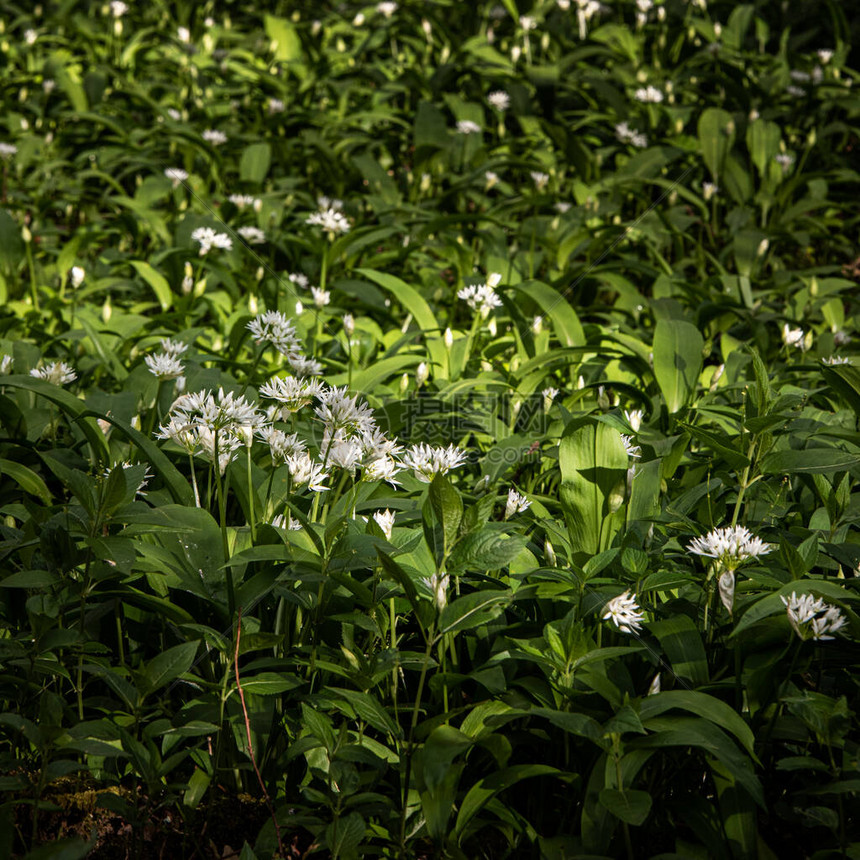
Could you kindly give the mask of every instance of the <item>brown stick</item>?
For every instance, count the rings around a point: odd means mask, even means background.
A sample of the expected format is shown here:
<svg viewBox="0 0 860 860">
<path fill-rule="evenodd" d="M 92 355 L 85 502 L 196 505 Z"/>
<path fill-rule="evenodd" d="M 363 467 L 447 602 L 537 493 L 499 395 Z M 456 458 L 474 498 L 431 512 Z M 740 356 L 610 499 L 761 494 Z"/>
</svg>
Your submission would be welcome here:
<svg viewBox="0 0 860 860">
<path fill-rule="evenodd" d="M 274 808 L 257 764 L 252 741 L 250 722 L 243 689 L 241 685 L 238 662 L 241 631 L 241 616 L 242 612 L 240 606 L 238 613 L 234 662 L 235 676 L 245 723 L 249 755 L 255 772 L 262 790 L 264 798 L 272 819 L 277 839 L 279 855 L 282 858 L 286 858 L 282 841 L 281 833 Z"/>
</svg>

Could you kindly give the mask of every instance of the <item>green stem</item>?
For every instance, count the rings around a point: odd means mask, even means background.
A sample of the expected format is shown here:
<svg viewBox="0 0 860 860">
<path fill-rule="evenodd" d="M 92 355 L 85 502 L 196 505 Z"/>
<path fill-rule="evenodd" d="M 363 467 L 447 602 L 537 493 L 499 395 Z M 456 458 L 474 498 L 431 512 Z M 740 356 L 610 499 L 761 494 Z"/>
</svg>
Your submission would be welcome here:
<svg viewBox="0 0 860 860">
<path fill-rule="evenodd" d="M 740 486 L 735 506 L 731 523 L 733 527 L 737 524 L 741 506 L 746 489 L 754 482 L 749 482 L 749 476 L 752 465 L 754 451 L 757 443 L 757 441 L 754 437 L 747 452 L 748 465 L 745 467 L 741 477 Z"/>
<path fill-rule="evenodd" d="M 247 477 L 249 505 L 249 521 L 252 543 L 256 544 L 255 507 L 255 489 L 253 484 L 252 469 L 251 447 L 246 445 L 247 461 Z"/>
</svg>

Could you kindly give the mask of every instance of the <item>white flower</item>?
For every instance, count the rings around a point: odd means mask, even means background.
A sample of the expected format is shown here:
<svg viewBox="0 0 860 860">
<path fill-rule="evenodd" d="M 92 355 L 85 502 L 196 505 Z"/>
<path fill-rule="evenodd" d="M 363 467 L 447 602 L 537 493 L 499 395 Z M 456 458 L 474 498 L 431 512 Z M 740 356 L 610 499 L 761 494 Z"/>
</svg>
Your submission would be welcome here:
<svg viewBox="0 0 860 860">
<path fill-rule="evenodd" d="M 182 118 L 182 114 L 178 109 L 174 108 L 168 108 L 166 112 L 169 118 L 177 122 L 179 122 Z"/>
<path fill-rule="evenodd" d="M 4 353 L 0 359 L 0 375 L 7 375 L 11 373 L 14 361 L 13 356 Z"/>
<path fill-rule="evenodd" d="M 549 411 L 555 399 L 559 393 L 558 389 L 554 387 L 547 387 L 542 391 L 543 401 L 543 408 L 545 412 Z"/>
<path fill-rule="evenodd" d="M 487 98 L 488 103 L 494 108 L 500 111 L 504 111 L 508 109 L 510 105 L 510 97 L 507 92 L 500 90 L 495 90 L 497 91 L 490 92 Z"/>
<path fill-rule="evenodd" d="M 181 360 L 174 355 L 166 352 L 163 352 L 145 356 L 145 362 L 150 372 L 159 379 L 172 379 L 182 376 L 184 368 Z"/>
<path fill-rule="evenodd" d="M 795 161 L 795 156 L 791 153 L 779 153 L 774 156 L 774 160 L 782 167 L 784 173 L 787 173 Z"/>
<path fill-rule="evenodd" d="M 636 433 L 640 430 L 644 414 L 642 410 L 625 410 L 624 413 L 625 419 L 633 432 Z"/>
<path fill-rule="evenodd" d="M 635 599 L 629 590 L 606 603 L 602 617 L 605 620 L 611 620 L 622 632 L 631 633 L 639 630 L 644 617 Z"/>
<path fill-rule="evenodd" d="M 328 462 L 352 474 L 363 458 L 363 448 L 359 441 L 353 438 L 345 438 L 341 436 L 333 441 L 327 448 L 326 458 Z"/>
<path fill-rule="evenodd" d="M 781 600 L 786 606 L 787 616 L 792 627 L 801 639 L 830 640 L 834 638 L 832 634 L 843 628 L 848 621 L 839 609 L 820 598 L 816 598 L 812 594 L 798 595 L 793 591 L 789 598 L 781 596 Z"/>
<path fill-rule="evenodd" d="M 798 348 L 804 351 L 804 344 L 805 332 L 800 328 L 794 329 L 790 328 L 789 324 L 785 323 L 782 330 L 782 339 L 784 344 L 788 347 L 793 347 Z"/>
<path fill-rule="evenodd" d="M 386 539 L 390 541 L 391 539 L 395 518 L 395 514 L 388 509 L 384 511 L 378 511 L 373 514 L 373 518 L 383 532 Z"/>
<path fill-rule="evenodd" d="M 127 4 L 121 0 L 111 0 L 110 5 L 111 14 L 116 18 L 120 18 L 127 12 L 128 8 Z"/>
<path fill-rule="evenodd" d="M 707 203 L 713 196 L 719 192 L 719 187 L 715 183 L 709 182 L 703 182 L 702 186 L 704 199 Z"/>
<path fill-rule="evenodd" d="M 227 140 L 227 135 L 222 131 L 214 129 L 207 129 L 202 132 L 202 138 L 214 146 L 223 145 Z"/>
<path fill-rule="evenodd" d="M 846 357 L 836 356 L 832 356 L 822 359 L 822 363 L 831 366 L 846 365 L 850 365 L 851 363 L 850 359 Z"/>
<path fill-rule="evenodd" d="M 447 605 L 447 594 L 450 578 L 448 574 L 442 574 L 434 573 L 432 576 L 423 578 L 422 583 L 426 585 L 432 596 L 437 611 L 441 612 Z"/>
<path fill-rule="evenodd" d="M 489 170 L 484 173 L 487 191 L 497 183 L 499 179 L 498 175 L 494 172 Z"/>
<path fill-rule="evenodd" d="M 286 107 L 283 100 L 276 98 L 271 98 L 268 103 L 268 111 L 270 115 L 284 112 Z"/>
<path fill-rule="evenodd" d="M 649 687 L 648 693 L 646 695 L 650 696 L 659 694 L 661 691 L 661 674 L 658 672 L 653 678 Z"/>
<path fill-rule="evenodd" d="M 661 103 L 664 99 L 663 93 L 657 88 L 651 85 L 647 86 L 648 87 L 639 88 L 635 91 L 634 96 L 637 100 L 643 103 Z"/>
<path fill-rule="evenodd" d="M 398 7 L 397 3 L 390 0 L 383 0 L 376 5 L 376 10 L 386 18 L 391 18 Z"/>
<path fill-rule="evenodd" d="M 189 43 L 191 38 L 190 31 L 188 28 L 181 26 L 177 28 L 177 37 L 181 42 L 185 43 Z"/>
<path fill-rule="evenodd" d="M 0 142 L 0 155 L 4 160 L 10 158 L 15 155 L 18 151 L 17 146 L 4 142 Z"/>
<path fill-rule="evenodd" d="M 314 376 L 320 375 L 323 370 L 323 366 L 319 361 L 296 354 L 290 354 L 286 356 L 287 361 L 295 375 L 299 377 Z"/>
<path fill-rule="evenodd" d="M 171 181 L 174 188 L 177 188 L 180 184 L 188 179 L 188 173 L 184 169 L 178 168 L 166 168 L 164 171 L 164 175 Z"/>
<path fill-rule="evenodd" d="M 470 120 L 459 120 L 456 124 L 456 129 L 458 133 L 466 135 L 473 134 L 480 134 L 482 131 L 480 125 Z"/>
<path fill-rule="evenodd" d="M 621 434 L 621 439 L 628 456 L 632 458 L 639 458 L 641 455 L 641 450 L 640 446 L 634 444 L 631 437 L 629 435 Z"/>
<path fill-rule="evenodd" d="M 232 248 L 232 241 L 228 234 L 216 232 L 213 228 L 207 227 L 201 227 L 195 229 L 191 234 L 191 239 L 200 244 L 200 256 L 204 256 L 214 247 L 229 250 Z"/>
<path fill-rule="evenodd" d="M 332 236 L 338 233 L 347 233 L 350 229 L 350 225 L 348 219 L 340 212 L 334 208 L 330 207 L 317 212 L 313 213 L 307 218 L 305 223 L 322 227 L 326 231 Z"/>
<path fill-rule="evenodd" d="M 341 388 L 329 388 L 318 395 L 321 404 L 315 409 L 315 413 L 326 426 L 326 432 L 330 437 L 339 430 L 354 433 L 372 432 L 375 427 L 375 423 L 372 411 L 366 403 L 358 403 L 358 395 L 349 396 L 347 387 Z"/>
<path fill-rule="evenodd" d="M 307 288 L 309 284 L 309 280 L 307 276 L 302 273 L 290 273 L 288 277 L 290 282 L 301 288 Z"/>
<path fill-rule="evenodd" d="M 235 205 L 239 209 L 241 210 L 247 207 L 253 207 L 258 203 L 258 198 L 256 198 L 252 195 L 238 194 L 232 194 L 228 197 L 228 201 Z"/>
<path fill-rule="evenodd" d="M 519 17 L 519 22 L 522 29 L 527 32 L 532 30 L 536 28 L 537 24 L 536 20 L 530 16 L 523 15 Z"/>
<path fill-rule="evenodd" d="M 258 435 L 269 448 L 273 463 L 286 462 L 288 458 L 298 456 L 305 452 L 306 446 L 304 442 L 300 440 L 297 434 L 287 434 L 283 431 L 266 423 L 258 429 Z"/>
<path fill-rule="evenodd" d="M 44 79 L 42 85 L 44 91 L 48 96 L 54 90 L 56 86 L 56 82 L 52 79 Z"/>
<path fill-rule="evenodd" d="M 56 385 L 61 385 L 69 383 L 73 381 L 77 378 L 77 374 L 72 367 L 64 362 L 53 362 L 40 368 L 35 368 L 30 371 L 30 375 L 36 378 L 43 379 Z"/>
<path fill-rule="evenodd" d="M 268 340 L 278 351 L 287 356 L 298 354 L 301 349 L 301 343 L 292 323 L 284 314 L 278 311 L 269 311 L 255 317 L 247 326 L 256 343 L 260 344 Z"/>
<path fill-rule="evenodd" d="M 645 148 L 648 144 L 648 139 L 646 135 L 630 127 L 627 122 L 623 122 L 615 126 L 615 134 L 619 141 L 623 143 L 629 143 L 639 148 Z"/>
<path fill-rule="evenodd" d="M 396 476 L 401 470 L 401 466 L 391 456 L 383 456 L 374 458 L 364 466 L 363 479 L 369 482 L 386 481 L 394 486 L 400 483 L 396 480 Z"/>
<path fill-rule="evenodd" d="M 512 487 L 508 492 L 504 516 L 504 519 L 507 520 L 515 514 L 523 512 L 530 507 L 531 501 L 519 493 Z"/>
<path fill-rule="evenodd" d="M 24 36 L 25 42 L 30 45 L 34 44 L 38 37 L 37 31 L 33 29 L 29 29 L 25 31 Z"/>
<path fill-rule="evenodd" d="M 270 524 L 275 528 L 297 531 L 301 530 L 302 526 L 300 521 L 292 519 L 289 514 L 282 514 L 274 516 Z"/>
<path fill-rule="evenodd" d="M 495 308 L 501 307 L 503 303 L 501 299 L 489 284 L 483 284 L 481 285 L 472 285 L 465 287 L 458 291 L 458 297 L 462 300 L 466 301 L 471 309 L 479 311 L 482 317 L 486 319 L 491 311 Z"/>
<path fill-rule="evenodd" d="M 85 270 L 79 266 L 73 266 L 69 273 L 70 280 L 72 287 L 76 289 L 81 286 L 86 276 Z"/>
<path fill-rule="evenodd" d="M 825 65 L 830 62 L 834 54 L 834 51 L 829 49 L 820 49 L 816 52 L 820 62 Z"/>
<path fill-rule="evenodd" d="M 342 321 L 343 323 L 344 331 L 347 337 L 351 337 L 355 331 L 355 322 L 354 318 L 352 314 L 344 314 Z"/>
<path fill-rule="evenodd" d="M 293 482 L 298 486 L 307 484 L 309 489 L 314 492 L 319 492 L 328 489 L 322 482 L 329 476 L 321 463 L 315 462 L 307 452 L 287 458 L 287 465 Z"/>
<path fill-rule="evenodd" d="M 851 340 L 850 336 L 846 331 L 835 329 L 833 333 L 834 346 L 840 347 L 848 344 Z"/>
<path fill-rule="evenodd" d="M 543 191 L 546 187 L 550 178 L 548 174 L 538 171 L 531 171 L 530 175 L 538 191 Z"/>
<path fill-rule="evenodd" d="M 409 446 L 402 459 L 404 466 L 411 469 L 418 480 L 428 484 L 435 474 L 447 474 L 451 469 L 459 467 L 466 461 L 468 454 L 454 445 L 450 445 L 446 447 L 434 447 L 425 443 Z"/>
<path fill-rule="evenodd" d="M 707 535 L 694 539 L 688 546 L 688 552 L 717 559 L 725 570 L 734 570 L 746 561 L 772 552 L 773 546 L 754 536 L 743 525 L 712 530 Z"/>
<path fill-rule="evenodd" d="M 331 298 L 330 292 L 321 288 L 313 286 L 315 287 L 311 287 L 311 292 L 314 304 L 319 309 L 320 309 L 330 304 Z"/>
<path fill-rule="evenodd" d="M 244 226 L 237 229 L 237 231 L 242 238 L 249 244 L 263 244 L 266 240 L 265 232 L 257 227 L 251 226 Z"/>
<path fill-rule="evenodd" d="M 320 381 L 312 379 L 302 379 L 289 376 L 281 378 L 275 377 L 260 387 L 259 392 L 261 396 L 276 400 L 284 406 L 288 412 L 295 412 L 307 405 L 322 392 L 323 386 Z"/>
</svg>

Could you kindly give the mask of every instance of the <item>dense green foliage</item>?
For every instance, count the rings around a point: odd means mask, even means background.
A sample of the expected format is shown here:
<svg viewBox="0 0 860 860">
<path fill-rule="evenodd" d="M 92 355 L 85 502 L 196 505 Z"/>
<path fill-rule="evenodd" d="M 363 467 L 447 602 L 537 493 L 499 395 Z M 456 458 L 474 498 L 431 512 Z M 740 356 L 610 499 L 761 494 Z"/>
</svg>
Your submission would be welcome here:
<svg viewBox="0 0 860 860">
<path fill-rule="evenodd" d="M 860 577 L 860 368 L 851 363 L 860 333 L 858 230 L 860 75 L 850 67 L 851 30 L 839 3 L 613 2 L 305 4 L 159 1 L 132 5 L 63 0 L 40 6 L 1 4 L 0 250 L 0 857 L 118 857 L 252 857 L 687 858 L 860 857 Z"/>
</svg>

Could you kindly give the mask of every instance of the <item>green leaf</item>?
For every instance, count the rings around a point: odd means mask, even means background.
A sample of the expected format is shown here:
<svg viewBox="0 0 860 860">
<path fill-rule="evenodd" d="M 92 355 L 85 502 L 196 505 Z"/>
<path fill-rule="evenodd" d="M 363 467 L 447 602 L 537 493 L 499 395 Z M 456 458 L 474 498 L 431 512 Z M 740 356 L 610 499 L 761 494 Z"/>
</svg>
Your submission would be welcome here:
<svg viewBox="0 0 860 860">
<path fill-rule="evenodd" d="M 565 298 L 563 294 L 548 284 L 535 280 L 528 280 L 510 286 L 507 288 L 524 293 L 540 307 L 544 314 L 548 315 L 553 325 L 553 329 L 562 347 L 585 346 L 586 338 L 577 314 Z"/>
<path fill-rule="evenodd" d="M 687 615 L 677 614 L 669 618 L 648 624 L 648 628 L 659 641 L 670 662 L 675 675 L 696 685 L 707 683 L 709 674 L 706 654 L 699 630 L 693 621 Z"/>
<path fill-rule="evenodd" d="M 719 183 L 721 177 L 723 164 L 732 147 L 735 136 L 735 125 L 731 115 L 724 110 L 717 108 L 707 108 L 702 113 L 699 119 L 697 131 L 703 159 L 708 168 L 715 183 Z"/>
<path fill-rule="evenodd" d="M 140 276 L 149 284 L 156 296 L 161 306 L 162 311 L 166 311 L 172 306 L 173 300 L 173 296 L 168 282 L 164 276 L 152 267 L 148 262 L 134 260 L 130 263 Z"/>
<path fill-rule="evenodd" d="M 436 474 L 433 479 L 428 490 L 428 496 L 423 509 L 423 526 L 426 540 L 437 561 L 437 566 L 442 567 L 456 539 L 463 513 L 463 503 L 459 493 L 444 475 Z"/>
<path fill-rule="evenodd" d="M 599 802 L 616 817 L 622 821 L 637 826 L 643 824 L 647 818 L 652 806 L 652 799 L 650 794 L 645 791 L 628 789 L 604 788 L 599 792 Z"/>
<path fill-rule="evenodd" d="M 833 366 L 822 366 L 821 370 L 824 380 L 836 391 L 842 395 L 857 415 L 860 416 L 860 368 L 852 365 L 837 365 Z"/>
<path fill-rule="evenodd" d="M 781 474 L 812 473 L 819 474 L 846 471 L 860 465 L 860 456 L 834 448 L 819 447 L 796 450 L 773 451 L 762 458 L 760 468 L 763 474 Z"/>
<path fill-rule="evenodd" d="M 27 854 L 24 860 L 82 860 L 90 854 L 97 842 L 97 836 L 93 835 L 89 841 L 77 838 L 73 838 L 56 841 L 40 846 Z"/>
<path fill-rule="evenodd" d="M 439 625 L 439 634 L 452 633 L 467 629 L 473 629 L 489 622 L 500 614 L 504 605 L 511 600 L 511 592 L 507 591 L 477 591 L 458 598 L 444 608 L 440 616 Z"/>
<path fill-rule="evenodd" d="M 762 119 L 758 119 L 748 125 L 746 133 L 746 145 L 753 163 L 759 172 L 760 177 L 764 178 L 767 174 L 768 170 L 779 150 L 779 144 L 781 137 L 780 127 L 774 122 Z"/>
<path fill-rule="evenodd" d="M 295 28 L 289 20 L 272 15 L 266 14 L 264 19 L 265 33 L 274 44 L 274 59 L 284 62 L 295 63 L 302 61 L 302 46 L 301 41 Z"/>
<path fill-rule="evenodd" d="M 414 136 L 414 143 L 417 150 L 423 147 L 444 148 L 448 145 L 450 138 L 445 117 L 441 110 L 431 103 L 426 101 L 421 101 L 418 105 L 415 117 Z"/>
<path fill-rule="evenodd" d="M 168 649 L 151 660 L 140 672 L 140 683 L 139 688 L 142 695 L 150 695 L 173 681 L 191 668 L 197 651 L 197 641 L 189 641 Z"/>
<path fill-rule="evenodd" d="M 11 460 L 0 459 L 0 478 L 7 476 L 16 482 L 24 491 L 37 496 L 46 504 L 50 504 L 52 499 L 51 494 L 43 480 L 38 474 L 28 467 Z"/>
<path fill-rule="evenodd" d="M 364 838 L 366 827 L 364 820 L 358 812 L 353 812 L 332 822 L 325 830 L 326 838 L 333 860 L 353 860 L 358 857 L 358 847 Z"/>
<path fill-rule="evenodd" d="M 482 572 L 497 570 L 508 565 L 522 550 L 526 541 L 523 535 L 508 535 L 491 525 L 489 525 L 462 538 L 455 546 L 448 560 L 448 572 L 455 571 L 470 570 Z"/>
<path fill-rule="evenodd" d="M 508 767 L 493 773 L 480 780 L 469 789 L 460 806 L 454 830 L 455 835 L 459 837 L 469 823 L 489 801 L 502 791 L 528 778 L 564 773 L 556 768 L 547 765 L 537 764 L 521 764 Z"/>
<path fill-rule="evenodd" d="M 696 327 L 684 320 L 659 319 L 655 327 L 653 345 L 653 359 L 654 373 L 664 397 L 669 413 L 676 413 L 687 403 L 695 392 L 703 361 L 702 351 L 704 340 Z"/>
<path fill-rule="evenodd" d="M 249 144 L 243 151 L 240 162 L 240 177 L 243 182 L 262 183 L 268 173 L 271 162 L 271 144 L 264 142 Z"/>
<path fill-rule="evenodd" d="M 609 548 L 613 537 L 623 520 L 622 506 L 626 489 L 628 457 L 619 432 L 605 423 L 585 419 L 574 421 L 569 424 L 559 445 L 559 462 L 562 480 L 560 496 L 574 552 L 592 556 Z"/>
</svg>

